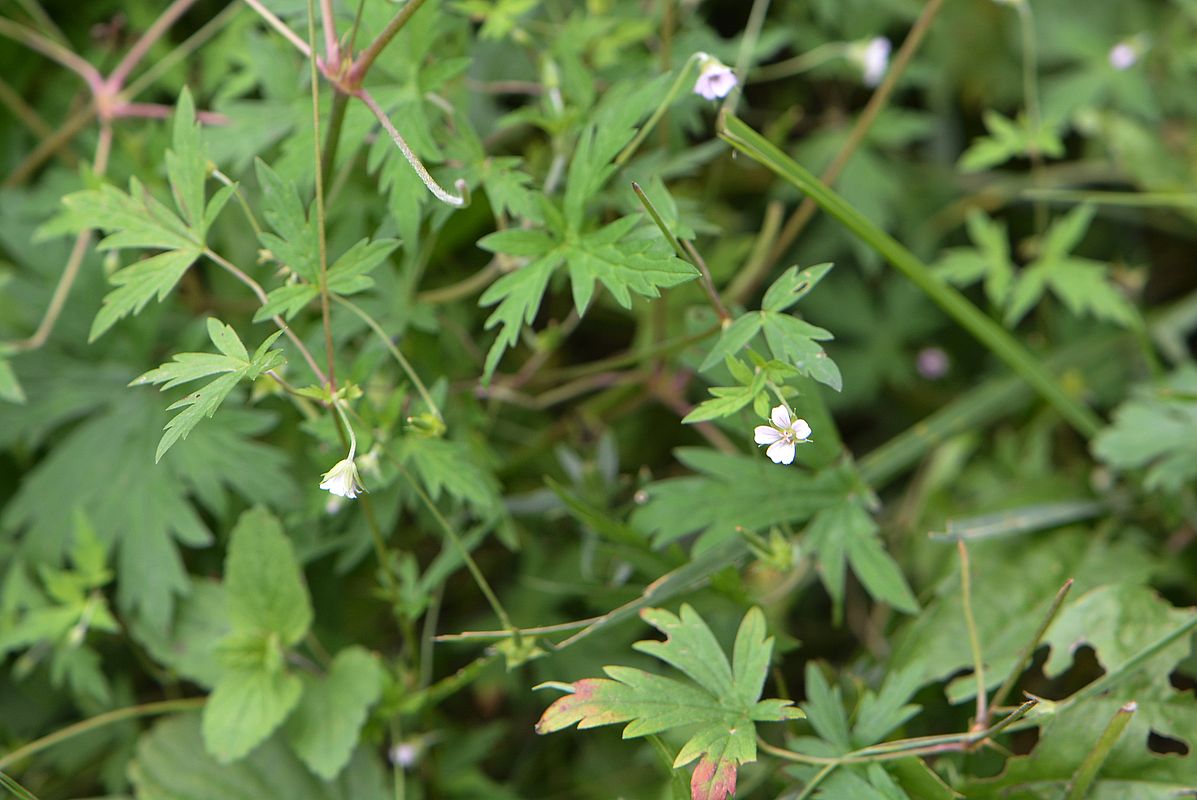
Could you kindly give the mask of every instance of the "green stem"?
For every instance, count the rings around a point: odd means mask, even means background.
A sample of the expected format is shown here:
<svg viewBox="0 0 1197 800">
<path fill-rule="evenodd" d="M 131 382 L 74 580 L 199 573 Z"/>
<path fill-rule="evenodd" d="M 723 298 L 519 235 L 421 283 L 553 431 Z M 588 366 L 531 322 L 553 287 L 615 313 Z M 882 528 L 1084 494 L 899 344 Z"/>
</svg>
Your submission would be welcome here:
<svg viewBox="0 0 1197 800">
<path fill-rule="evenodd" d="M 504 629 L 517 632 L 507 612 L 497 597 L 485 576 L 462 541 L 456 530 L 452 527 L 436 505 L 406 468 L 399 464 L 399 469 L 407 479 L 411 487 L 433 516 L 453 544 L 479 588 L 495 613 Z"/>
<path fill-rule="evenodd" d="M 1069 787 L 1065 800 L 1082 800 L 1088 796 L 1089 789 L 1113 748 L 1120 738 L 1137 710 L 1137 703 L 1129 702 L 1117 710 L 1091 751 L 1078 768 Z"/>
<path fill-rule="evenodd" d="M 957 541 L 958 549 L 961 565 L 961 589 L 963 613 L 968 634 L 974 669 L 974 674 L 977 686 L 976 699 L 976 711 L 974 725 L 978 727 L 986 727 L 988 718 L 987 687 L 985 676 L 983 655 L 972 606 L 970 561 L 965 543 L 962 539 Z"/>
<path fill-rule="evenodd" d="M 473 682 L 493 663 L 500 658 L 496 653 L 479 657 L 455 673 L 422 690 L 407 697 L 403 700 L 401 711 L 408 714 L 415 714 L 437 703 Z"/>
<path fill-rule="evenodd" d="M 1069 578 L 1057 592 L 1044 618 L 1033 636 L 1020 653 L 1007 677 L 993 697 L 992 702 L 993 706 L 1001 706 L 1005 700 L 1016 684 L 1023 671 L 1029 663 L 1043 637 L 1058 613 L 1075 580 Z"/>
<path fill-rule="evenodd" d="M 322 319 L 325 339 L 327 370 L 327 384 L 330 394 L 335 394 L 335 357 L 331 326 L 330 293 L 328 287 L 328 269 L 326 225 L 323 190 L 323 170 L 320 142 L 319 91 L 319 78 L 315 56 L 309 59 L 312 109 L 315 196 L 317 237 L 320 274 L 319 287 Z M 308 0 L 308 43 L 312 53 L 316 54 L 315 0 Z M 334 55 L 330 46 L 329 58 Z"/>
<path fill-rule="evenodd" d="M 1032 10 L 1029 2 L 1023 0 L 1015 4 L 1019 17 L 1023 48 L 1022 71 L 1024 96 L 1030 133 L 1029 157 L 1031 164 L 1031 175 L 1033 183 L 1040 184 L 1042 173 L 1042 155 L 1039 150 L 1038 139 L 1041 132 L 1042 123 L 1038 99 L 1037 76 L 1037 47 Z M 1042 232 L 1046 226 L 1047 218 L 1046 205 L 1041 201 L 1036 201 L 1033 206 L 1036 230 Z"/>
<path fill-rule="evenodd" d="M 322 165 L 322 182 L 328 184 L 333 169 L 348 104 L 349 96 L 339 91 L 335 91 L 333 99 L 333 103 L 330 115 L 329 127 Z"/>
<path fill-rule="evenodd" d="M 379 338 L 407 375 L 412 382 L 423 401 L 439 420 L 443 421 L 444 417 L 437 404 L 411 364 L 394 343 L 384 329 L 366 312 L 354 303 L 340 296 L 334 295 L 334 299 L 359 316 Z"/>
<path fill-rule="evenodd" d="M 680 93 L 691 71 L 693 65 L 706 54 L 695 53 L 684 63 L 669 90 L 665 98 L 625 148 L 619 153 L 614 162 L 616 167 L 622 167 L 631 157 L 668 110 L 670 106 Z"/>
<path fill-rule="evenodd" d="M 240 190 L 239 185 L 226 175 L 220 170 L 213 167 L 211 170 L 211 176 L 224 185 L 232 188 L 234 196 L 242 210 L 256 237 L 260 238 L 262 229 L 252 209 L 247 202 L 243 194 Z"/>
<path fill-rule="evenodd" d="M 745 26 L 735 64 L 734 73 L 739 79 L 729 95 L 723 102 L 721 110 L 726 112 L 735 113 L 742 93 L 743 82 L 748 71 L 753 52 L 756 48 L 770 4 L 770 0 L 754 0 Z"/>
<path fill-rule="evenodd" d="M 788 157 L 774 145 L 734 116 L 726 115 L 720 119 L 720 136 L 738 150 L 761 163 L 795 186 L 891 263 L 953 319 L 1024 379 L 1084 437 L 1091 438 L 1101 426 L 1101 421 L 1093 411 L 1068 394 L 1032 355 L 1006 330 L 975 307 L 964 295 L 935 276 L 930 269 L 912 253 L 801 166 Z"/>
<path fill-rule="evenodd" d="M 190 710 L 202 707 L 207 698 L 199 697 L 142 704 L 106 712 L 61 729 L 38 739 L 11 752 L 0 758 L 0 770 L 6 770 L 12 765 L 63 742 L 114 723 L 137 718 Z"/>
</svg>

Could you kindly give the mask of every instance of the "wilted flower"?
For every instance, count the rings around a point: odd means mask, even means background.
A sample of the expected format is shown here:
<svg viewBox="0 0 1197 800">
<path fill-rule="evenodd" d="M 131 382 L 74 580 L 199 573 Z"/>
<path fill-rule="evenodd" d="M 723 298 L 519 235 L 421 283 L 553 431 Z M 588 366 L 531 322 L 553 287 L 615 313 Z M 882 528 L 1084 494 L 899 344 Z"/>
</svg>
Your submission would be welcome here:
<svg viewBox="0 0 1197 800">
<path fill-rule="evenodd" d="M 708 100 L 714 100 L 726 97 L 737 84 L 738 80 L 732 70 L 718 59 L 712 56 L 701 54 L 700 74 L 695 84 L 693 91 Z"/>
<path fill-rule="evenodd" d="M 759 445 L 769 445 L 765 454 L 775 463 L 790 464 L 794 461 L 796 444 L 807 442 L 811 433 L 811 429 L 804 419 L 791 419 L 790 410 L 784 405 L 778 405 L 771 410 L 771 425 L 757 426 L 754 430 L 754 440 Z"/>
<path fill-rule="evenodd" d="M 358 493 L 365 491 L 360 479 L 356 465 L 352 457 L 340 461 L 331 469 L 322 476 L 320 488 L 328 491 L 334 495 L 351 499 L 355 498 Z"/>
</svg>

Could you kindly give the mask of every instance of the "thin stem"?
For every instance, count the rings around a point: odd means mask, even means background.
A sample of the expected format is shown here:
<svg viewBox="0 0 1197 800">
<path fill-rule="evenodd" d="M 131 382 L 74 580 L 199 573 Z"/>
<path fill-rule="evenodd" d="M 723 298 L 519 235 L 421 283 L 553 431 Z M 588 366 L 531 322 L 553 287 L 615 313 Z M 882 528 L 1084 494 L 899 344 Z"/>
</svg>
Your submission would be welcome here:
<svg viewBox="0 0 1197 800">
<path fill-rule="evenodd" d="M 118 92 L 131 72 L 142 60 L 149 50 L 184 13 L 194 4 L 197 0 L 174 0 L 134 44 L 107 77 L 106 86 L 110 92 Z"/>
<path fill-rule="evenodd" d="M 35 31 L 3 17 L 0 17 L 0 34 L 19 42 L 56 62 L 79 75 L 88 85 L 95 97 L 102 92 L 103 78 L 94 66 L 67 48 Z"/>
<path fill-rule="evenodd" d="M 341 420 L 345 430 L 349 438 L 349 450 L 346 459 L 350 461 L 354 460 L 356 453 L 357 442 L 354 430 L 348 419 L 342 401 L 334 399 L 332 404 L 334 409 L 337 413 Z"/>
<path fill-rule="evenodd" d="M 14 90 L 8 82 L 0 78 L 0 102 L 6 107 L 39 138 L 44 138 L 53 134 L 53 128 L 41 117 L 37 111 L 24 100 L 19 93 Z M 73 154 L 66 153 L 73 160 Z"/>
<path fill-rule="evenodd" d="M 977 686 L 976 697 L 976 712 L 974 727 L 983 728 L 987 725 L 988 716 L 987 693 L 983 656 L 972 606 L 970 561 L 965 543 L 962 539 L 957 541 L 958 551 L 961 563 L 962 608 L 968 633 Z"/>
<path fill-rule="evenodd" d="M 454 184 L 459 193 L 458 197 L 449 193 L 436 182 L 394 126 L 385 112 L 365 88 L 357 90 L 356 96 L 365 103 L 385 129 L 422 182 L 437 199 L 449 205 L 461 208 L 467 206 L 470 201 L 469 187 L 463 179 L 458 179 Z"/>
<path fill-rule="evenodd" d="M 734 72 L 739 79 L 729 96 L 723 101 L 722 108 L 730 113 L 735 113 L 742 91 L 743 82 L 747 73 L 751 57 L 758 41 L 771 0 L 754 0 L 748 18 L 737 55 Z"/>
<path fill-rule="evenodd" d="M 202 707 L 207 698 L 200 697 L 147 703 L 106 712 L 66 727 L 40 738 L 21 747 L 0 758 L 0 770 L 6 770 L 12 765 L 63 742 L 114 723 L 137 718 L 190 710 Z"/>
<path fill-rule="evenodd" d="M 824 766 L 815 775 L 804 787 L 802 791 L 794 800 L 807 800 L 812 794 L 821 784 L 839 765 L 832 763 Z"/>
<path fill-rule="evenodd" d="M 1078 768 L 1070 784 L 1065 800 L 1082 800 L 1089 796 L 1089 790 L 1113 748 L 1121 737 L 1138 707 L 1136 703 L 1132 701 L 1119 708 L 1111 719 L 1092 749 Z"/>
<path fill-rule="evenodd" d="M 327 65 L 332 70 L 337 71 L 340 65 L 340 52 L 336 32 L 334 17 L 332 9 L 332 0 L 320 0 L 321 17 L 323 30 Z M 309 36 L 309 41 L 314 51 L 314 37 Z"/>
<path fill-rule="evenodd" d="M 399 469 L 407 479 L 410 486 L 430 512 L 453 544 L 489 604 L 504 628 L 513 632 L 517 631 L 505 609 L 495 594 L 489 583 L 458 534 L 425 491 L 404 466 L 396 462 Z"/>
<path fill-rule="evenodd" d="M 296 47 L 306 58 L 312 58 L 312 48 L 280 19 L 257 0 L 243 0 L 247 4 L 273 28 Z"/>
<path fill-rule="evenodd" d="M 897 52 L 881 84 L 872 95 L 850 133 L 831 163 L 819 178 L 825 183 L 833 186 L 840 174 L 865 138 L 880 113 L 886 106 L 896 86 L 921 44 L 932 22 L 942 7 L 943 0 L 928 0 L 916 21 Z M 787 222 L 774 245 L 767 262 L 768 268 L 762 271 L 765 275 L 776 264 L 813 217 L 817 206 L 809 194 Z"/>
<path fill-rule="evenodd" d="M 334 93 L 328 129 L 328 137 L 325 143 L 325 148 L 322 163 L 322 182 L 326 185 L 329 181 L 334 167 L 341 134 L 348 104 L 349 96 L 339 90 Z"/>
<path fill-rule="evenodd" d="M 339 303 L 349 309 L 361 318 L 379 338 L 404 371 L 415 387 L 421 398 L 438 419 L 443 421 L 443 416 L 437 404 L 411 364 L 394 343 L 391 338 L 373 317 L 351 301 L 335 294 L 333 298 Z"/>
<path fill-rule="evenodd" d="M 779 231 L 784 213 L 784 205 L 779 201 L 774 200 L 767 204 L 760 230 L 755 240 L 748 259 L 726 287 L 724 294 L 728 302 L 742 304 L 764 279 L 772 268 L 770 253 Z"/>
<path fill-rule="evenodd" d="M 267 293 L 262 288 L 252 277 L 218 254 L 209 249 L 205 249 L 204 254 L 231 274 L 250 289 L 264 306 L 268 301 Z M 297 348 L 322 385 L 328 385 L 328 380 L 308 348 L 289 325 L 279 315 L 275 315 L 270 318 L 278 326 Z"/>
<path fill-rule="evenodd" d="M 67 38 L 60 28 L 56 25 L 49 15 L 36 0 L 17 0 L 18 4 L 22 6 L 31 17 L 35 20 L 50 34 L 62 43 L 67 43 Z"/>
<path fill-rule="evenodd" d="M 445 286 L 427 290 L 417 293 L 415 298 L 418 303 L 438 304 L 447 303 L 473 294 L 487 287 L 503 271 L 497 259 L 492 259 L 487 265 L 470 276 L 456 283 Z"/>
<path fill-rule="evenodd" d="M 130 98 L 139 94 L 151 85 L 160 77 L 180 62 L 184 61 L 234 19 L 240 8 L 239 0 L 232 0 L 220 13 L 214 16 L 185 40 L 161 58 L 154 61 L 143 73 L 121 92 L 121 97 Z"/>
<path fill-rule="evenodd" d="M 243 194 L 240 190 L 239 185 L 226 175 L 220 169 L 213 168 L 210 173 L 216 180 L 226 186 L 232 188 L 234 196 L 237 200 L 247 220 L 254 232 L 256 238 L 262 234 L 262 229 L 252 209 L 248 204 Z"/>
<path fill-rule="evenodd" d="M 330 293 L 328 287 L 328 267 L 325 213 L 323 187 L 323 171 L 320 140 L 319 93 L 319 78 L 315 59 L 309 59 L 313 132 L 314 174 L 314 187 L 320 275 L 319 287 L 322 319 L 325 341 L 329 392 L 335 394 L 335 354 L 331 326 Z M 308 29 L 310 48 L 315 52 L 315 17 L 313 0 L 308 0 Z M 330 20 L 325 18 L 325 32 L 327 37 L 330 31 Z M 335 44 L 335 40 L 329 45 L 330 60 Z"/>
<path fill-rule="evenodd" d="M 1016 3 L 1016 9 L 1019 16 L 1023 48 L 1022 71 L 1024 98 L 1027 110 L 1027 123 L 1030 130 L 1028 154 L 1031 165 L 1031 176 L 1033 184 L 1039 184 L 1042 176 L 1043 159 L 1039 147 L 1038 138 L 1041 132 L 1042 122 L 1039 107 L 1037 81 L 1037 45 L 1034 27 L 1034 21 L 1030 3 L 1025 1 Z M 1033 210 L 1036 230 L 1041 233 L 1047 226 L 1047 208 L 1044 202 L 1038 200 L 1033 202 Z"/>
<path fill-rule="evenodd" d="M 616 167 L 622 167 L 631 157 L 668 110 L 670 106 L 680 93 L 691 72 L 692 66 L 708 55 L 700 52 L 690 56 L 684 63 L 664 99 L 634 137 L 617 156 L 614 162 Z"/>
<path fill-rule="evenodd" d="M 1020 653 L 1007 677 L 992 698 L 992 706 L 1001 706 L 1016 684 L 1023 671 L 1028 664 L 1043 637 L 1058 613 L 1074 582 L 1070 577 L 1057 592 L 1044 618 L 1033 636 Z"/>
<path fill-rule="evenodd" d="M 347 83 L 352 86 L 360 86 L 373 63 L 382 51 L 407 23 L 420 7 L 424 4 L 425 0 L 409 0 L 399 12 L 367 47 L 354 60 L 354 64 L 350 70 Z"/>
<path fill-rule="evenodd" d="M 806 52 L 783 61 L 756 67 L 751 76 L 746 77 L 746 82 L 751 83 L 765 82 L 794 76 L 834 59 L 842 56 L 848 51 L 848 46 L 841 42 L 827 42 Z"/>
<path fill-rule="evenodd" d="M 30 152 L 4 181 L 4 187 L 16 186 L 23 183 L 51 156 L 63 148 L 78 133 L 91 122 L 96 113 L 94 106 L 88 106 L 67 119 L 51 136 L 43 140 Z"/>
</svg>

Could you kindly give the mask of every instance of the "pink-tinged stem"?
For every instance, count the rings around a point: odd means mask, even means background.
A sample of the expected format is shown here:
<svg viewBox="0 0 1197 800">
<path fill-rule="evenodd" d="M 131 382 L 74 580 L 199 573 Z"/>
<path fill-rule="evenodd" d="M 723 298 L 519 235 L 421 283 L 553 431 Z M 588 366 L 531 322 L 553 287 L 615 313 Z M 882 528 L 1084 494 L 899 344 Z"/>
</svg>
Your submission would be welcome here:
<svg viewBox="0 0 1197 800">
<path fill-rule="evenodd" d="M 334 17 L 332 7 L 332 0 L 320 0 L 320 5 L 327 63 L 329 69 L 336 73 L 340 66 L 340 52 L 336 33 Z"/>
<path fill-rule="evenodd" d="M 68 49 L 32 30 L 10 20 L 0 17 L 0 34 L 19 42 L 55 61 L 79 75 L 88 85 L 94 97 L 103 93 L 104 81 L 98 70 L 88 62 Z"/>
<path fill-rule="evenodd" d="M 166 105 L 151 103 L 123 103 L 112 110 L 112 118 L 145 118 L 160 119 L 170 117 L 174 112 L 174 107 Z M 196 116 L 200 122 L 210 125 L 227 125 L 230 121 L 226 115 L 217 112 L 203 111 L 197 111 Z"/>
<path fill-rule="evenodd" d="M 182 15 L 194 4 L 196 0 L 176 0 L 164 11 L 129 50 L 109 75 L 106 84 L 110 92 L 114 94 L 120 90 L 131 71 L 139 64 L 149 50 Z"/>
<path fill-rule="evenodd" d="M 296 47 L 304 56 L 310 58 L 312 54 L 309 45 L 282 21 L 257 0 L 243 0 L 273 28 Z"/>
<path fill-rule="evenodd" d="M 388 133 L 422 182 L 437 199 L 449 205 L 463 207 L 469 204 L 468 185 L 460 179 L 454 184 L 461 196 L 451 194 L 441 187 L 430 174 L 394 126 L 385 112 L 367 90 L 359 89 L 356 94 L 370 109 Z"/>
</svg>

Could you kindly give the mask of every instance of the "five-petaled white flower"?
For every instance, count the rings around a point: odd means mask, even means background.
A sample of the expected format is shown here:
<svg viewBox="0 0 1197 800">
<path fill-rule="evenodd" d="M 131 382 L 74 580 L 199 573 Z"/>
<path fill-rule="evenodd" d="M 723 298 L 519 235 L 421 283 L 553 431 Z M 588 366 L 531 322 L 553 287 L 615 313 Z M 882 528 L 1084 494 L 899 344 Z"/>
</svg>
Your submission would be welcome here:
<svg viewBox="0 0 1197 800">
<path fill-rule="evenodd" d="M 791 419 L 790 410 L 784 405 L 778 405 L 771 410 L 771 425 L 757 426 L 754 430 L 754 440 L 759 445 L 769 445 L 765 454 L 775 463 L 790 464 L 794 461 L 796 444 L 808 442 L 811 432 L 811 428 L 804 419 Z"/>
<path fill-rule="evenodd" d="M 350 457 L 340 461 L 331 469 L 322 476 L 320 488 L 328 491 L 334 495 L 351 499 L 355 498 L 358 493 L 365 491 L 360 479 L 354 460 Z"/>
<path fill-rule="evenodd" d="M 712 56 L 702 54 L 700 74 L 694 86 L 693 91 L 708 100 L 714 100 L 726 97 L 737 84 L 738 80 L 733 71 L 718 59 Z"/>
</svg>

